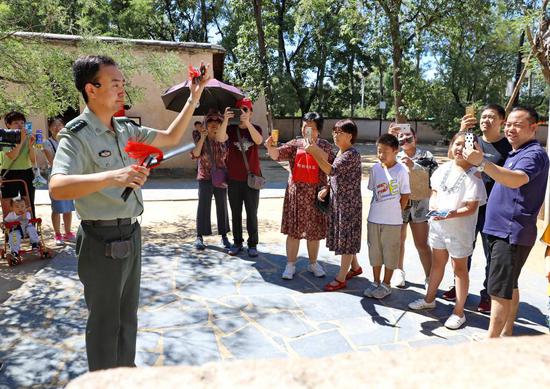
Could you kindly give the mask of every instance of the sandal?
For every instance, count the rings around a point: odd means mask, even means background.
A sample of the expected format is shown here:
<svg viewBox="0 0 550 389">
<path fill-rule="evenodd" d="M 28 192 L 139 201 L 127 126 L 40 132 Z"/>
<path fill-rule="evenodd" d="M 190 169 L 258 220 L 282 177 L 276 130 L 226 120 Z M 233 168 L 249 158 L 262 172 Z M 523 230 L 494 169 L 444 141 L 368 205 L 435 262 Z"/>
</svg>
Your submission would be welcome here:
<svg viewBox="0 0 550 389">
<path fill-rule="evenodd" d="M 363 273 L 363 271 L 361 267 L 359 267 L 359 268 L 355 270 L 351 269 L 350 270 L 347 274 L 346 276 L 346 280 L 348 280 Z"/>
<path fill-rule="evenodd" d="M 324 290 L 328 292 L 336 291 L 340 289 L 342 289 L 346 287 L 346 281 L 339 281 L 336 279 L 335 279 L 330 283 L 329 283 L 324 286 Z M 334 282 L 336 285 L 331 284 Z"/>
</svg>

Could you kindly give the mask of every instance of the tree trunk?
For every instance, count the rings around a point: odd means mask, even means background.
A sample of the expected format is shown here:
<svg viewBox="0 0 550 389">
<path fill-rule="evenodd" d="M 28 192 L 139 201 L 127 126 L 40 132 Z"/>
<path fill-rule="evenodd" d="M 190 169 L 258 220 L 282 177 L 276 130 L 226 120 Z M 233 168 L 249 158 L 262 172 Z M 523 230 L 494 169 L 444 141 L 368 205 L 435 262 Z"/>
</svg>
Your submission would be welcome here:
<svg viewBox="0 0 550 389">
<path fill-rule="evenodd" d="M 350 106 L 350 117 L 354 117 L 355 112 L 354 95 L 355 84 L 354 86 L 354 73 L 353 75 L 354 67 L 355 54 L 353 51 L 352 54 L 348 63 L 348 74 L 350 78 L 349 86 L 350 92 L 350 98 L 349 102 Z"/>
<path fill-rule="evenodd" d="M 269 79 L 269 70 L 267 60 L 267 53 L 265 41 L 265 36 L 262 17 L 262 0 L 252 0 L 253 5 L 258 37 L 259 54 L 259 58 L 261 69 L 261 78 L 262 86 L 265 96 L 268 115 L 268 121 L 271 116 L 270 113 L 272 109 L 272 98 L 271 87 Z M 269 129 L 272 129 L 272 123 L 268 122 Z"/>
<path fill-rule="evenodd" d="M 201 28 L 202 42 L 208 42 L 208 28 L 207 30 L 208 22 L 206 0 L 200 0 L 201 16 Z"/>
<path fill-rule="evenodd" d="M 521 82 L 520 79 L 522 71 L 525 65 L 522 61 L 523 59 L 523 55 L 522 48 L 524 44 L 525 40 L 525 30 L 522 30 L 520 37 L 518 52 L 518 55 L 516 65 L 514 85 L 516 85 Z M 518 105 L 520 93 L 519 94 L 519 90 L 512 102 L 512 106 L 514 106 Z"/>
<path fill-rule="evenodd" d="M 402 63 L 402 53 L 403 53 L 401 41 L 401 37 L 398 16 L 394 13 L 389 15 L 391 42 L 392 40 L 393 80 L 393 86 L 394 102 L 395 118 L 397 123 L 405 122 L 407 118 L 401 111 L 403 105 L 402 90 L 402 71 L 401 67 Z"/>
</svg>

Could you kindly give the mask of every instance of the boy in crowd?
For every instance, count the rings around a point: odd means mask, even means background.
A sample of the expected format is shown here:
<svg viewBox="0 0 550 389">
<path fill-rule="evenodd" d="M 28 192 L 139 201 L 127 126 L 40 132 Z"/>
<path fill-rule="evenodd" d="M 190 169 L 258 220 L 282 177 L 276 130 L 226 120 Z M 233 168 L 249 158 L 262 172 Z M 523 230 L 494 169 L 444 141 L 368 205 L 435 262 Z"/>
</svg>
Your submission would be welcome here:
<svg viewBox="0 0 550 389">
<path fill-rule="evenodd" d="M 368 188 L 373 191 L 373 195 L 368 216 L 368 242 L 370 263 L 373 268 L 374 281 L 364 292 L 364 296 L 381 299 L 391 294 L 390 282 L 394 271 L 398 264 L 400 252 L 400 237 L 403 220 L 402 212 L 408 202 L 410 193 L 409 180 L 409 175 L 405 166 L 397 162 L 397 154 L 399 150 L 399 143 L 396 137 L 390 134 L 385 134 L 377 139 L 377 155 L 380 162 L 373 166 L 370 173 Z M 383 281 L 381 282 L 382 265 L 385 267 Z"/>
</svg>

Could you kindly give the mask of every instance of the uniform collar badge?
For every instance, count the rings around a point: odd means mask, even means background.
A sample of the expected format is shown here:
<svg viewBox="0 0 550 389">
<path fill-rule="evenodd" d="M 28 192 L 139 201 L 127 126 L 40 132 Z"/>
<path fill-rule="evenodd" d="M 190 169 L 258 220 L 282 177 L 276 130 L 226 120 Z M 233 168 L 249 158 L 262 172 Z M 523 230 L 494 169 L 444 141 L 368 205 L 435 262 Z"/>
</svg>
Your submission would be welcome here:
<svg viewBox="0 0 550 389">
<path fill-rule="evenodd" d="M 98 155 L 101 157 L 110 157 L 111 155 L 111 151 L 107 150 L 103 150 L 98 153 Z"/>
</svg>

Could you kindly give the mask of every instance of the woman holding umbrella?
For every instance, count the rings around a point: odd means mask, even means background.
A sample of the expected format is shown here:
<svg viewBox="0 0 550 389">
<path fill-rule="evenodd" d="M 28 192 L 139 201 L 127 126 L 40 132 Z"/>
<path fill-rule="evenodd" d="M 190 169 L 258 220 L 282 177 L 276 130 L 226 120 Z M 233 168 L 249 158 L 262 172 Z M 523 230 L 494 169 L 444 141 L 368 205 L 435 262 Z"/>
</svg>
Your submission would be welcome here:
<svg viewBox="0 0 550 389">
<path fill-rule="evenodd" d="M 211 211 L 212 196 L 215 196 L 218 232 L 221 236 L 221 243 L 227 249 L 231 246 L 226 233 L 230 231 L 227 202 L 226 160 L 227 152 L 225 143 L 216 141 L 216 133 L 222 126 L 224 130 L 228 121 L 228 116 L 222 116 L 218 111 L 212 110 L 205 118 L 204 123 L 199 130 L 194 130 L 192 135 L 196 145 L 191 154 L 192 158 L 198 160 L 197 179 L 199 186 L 197 217 L 197 237 L 194 245 L 197 250 L 204 250 L 206 247 L 203 240 L 203 236 L 212 234 L 210 215 Z"/>
</svg>

